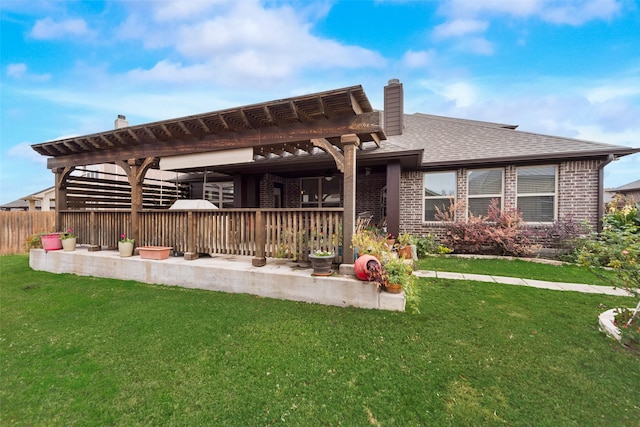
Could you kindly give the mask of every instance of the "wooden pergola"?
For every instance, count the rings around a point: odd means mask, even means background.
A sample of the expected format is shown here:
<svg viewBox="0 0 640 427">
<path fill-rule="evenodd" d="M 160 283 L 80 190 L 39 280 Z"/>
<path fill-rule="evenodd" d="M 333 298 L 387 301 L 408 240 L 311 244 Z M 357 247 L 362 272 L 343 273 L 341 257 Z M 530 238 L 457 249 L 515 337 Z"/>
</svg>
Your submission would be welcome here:
<svg viewBox="0 0 640 427">
<path fill-rule="evenodd" d="M 219 111 L 178 118 L 37 144 L 31 147 L 41 155 L 48 156 L 47 167 L 55 173 L 56 208 L 58 213 L 67 208 L 66 188 L 67 179 L 76 167 L 108 163 L 116 164 L 126 172 L 131 189 L 131 218 L 133 238 L 137 238 L 140 227 L 138 215 L 142 208 L 142 185 L 149 168 L 158 168 L 162 158 L 180 155 L 200 154 L 247 148 L 252 148 L 254 158 L 312 155 L 321 151 L 331 155 L 337 168 L 344 176 L 344 199 L 343 242 L 350 242 L 355 228 L 356 162 L 356 150 L 368 142 L 378 145 L 386 138 L 383 130 L 381 112 L 373 110 L 363 89 L 360 85 L 350 87 Z M 346 243 L 343 250 L 344 259 L 353 259 L 352 249 Z M 265 255 L 258 253 L 254 265 L 263 265 Z"/>
</svg>

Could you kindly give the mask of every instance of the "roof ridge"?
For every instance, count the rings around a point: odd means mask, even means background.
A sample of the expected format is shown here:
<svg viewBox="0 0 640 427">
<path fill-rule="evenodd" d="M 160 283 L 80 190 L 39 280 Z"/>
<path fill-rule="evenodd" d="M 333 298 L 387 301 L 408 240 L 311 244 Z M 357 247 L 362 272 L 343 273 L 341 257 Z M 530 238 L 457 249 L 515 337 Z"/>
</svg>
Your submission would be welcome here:
<svg viewBox="0 0 640 427">
<path fill-rule="evenodd" d="M 415 113 L 408 116 L 419 116 L 450 122 L 488 128 L 500 131 L 517 131 L 518 134 L 523 135 L 532 135 L 541 137 L 580 142 L 598 145 L 602 147 L 633 148 L 633 147 L 623 145 L 607 143 L 584 139 L 565 136 L 552 135 L 536 132 L 517 129 L 510 126 L 519 126 L 517 125 L 510 125 L 493 122 L 480 121 L 476 120 L 426 114 L 422 113 Z"/>
<path fill-rule="evenodd" d="M 436 115 L 417 112 L 413 114 L 407 114 L 409 115 L 426 117 L 438 120 L 453 122 L 457 122 L 466 123 L 494 128 L 500 128 L 504 129 L 515 130 L 519 125 L 485 121 L 481 120 L 470 119 Z"/>
</svg>

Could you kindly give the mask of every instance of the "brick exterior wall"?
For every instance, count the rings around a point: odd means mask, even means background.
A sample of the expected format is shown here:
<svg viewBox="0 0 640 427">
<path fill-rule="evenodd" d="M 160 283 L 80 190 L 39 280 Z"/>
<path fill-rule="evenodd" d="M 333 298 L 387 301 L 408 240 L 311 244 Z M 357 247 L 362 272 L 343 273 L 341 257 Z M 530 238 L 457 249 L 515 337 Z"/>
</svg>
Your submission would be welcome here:
<svg viewBox="0 0 640 427">
<path fill-rule="evenodd" d="M 596 229 L 598 218 L 598 183 L 599 175 L 598 166 L 602 163 L 598 161 L 575 161 L 560 164 L 558 190 L 559 194 L 558 207 L 558 219 L 564 218 L 569 214 L 573 214 L 573 219 L 578 222 L 585 220 Z"/>
<path fill-rule="evenodd" d="M 571 213 L 575 222 L 587 221 L 595 230 L 598 220 L 598 182 L 600 161 L 572 161 L 558 164 L 558 171 L 557 218 L 562 219 Z M 434 234 L 440 237 L 445 233 L 444 225 L 431 222 L 423 222 L 423 172 L 413 171 L 402 172 L 400 192 L 400 230 L 419 235 Z M 503 168 L 504 173 L 503 208 L 515 208 L 517 201 L 517 168 L 514 164 Z M 467 179 L 468 169 L 457 169 L 456 173 L 457 177 L 457 199 L 465 202 L 467 195 Z M 547 230 L 551 225 L 542 224 L 531 227 L 540 230 Z M 461 219 L 465 218 L 464 207 L 456 213 L 456 218 Z M 534 243 L 546 244 L 543 238 L 534 239 Z"/>
<path fill-rule="evenodd" d="M 386 173 L 372 173 L 368 175 L 359 172 L 356 177 L 356 215 L 363 212 L 370 212 L 373 216 L 372 223 L 380 225 L 384 219 L 381 216 L 382 211 L 381 202 L 381 194 L 382 190 L 386 185 Z"/>
</svg>

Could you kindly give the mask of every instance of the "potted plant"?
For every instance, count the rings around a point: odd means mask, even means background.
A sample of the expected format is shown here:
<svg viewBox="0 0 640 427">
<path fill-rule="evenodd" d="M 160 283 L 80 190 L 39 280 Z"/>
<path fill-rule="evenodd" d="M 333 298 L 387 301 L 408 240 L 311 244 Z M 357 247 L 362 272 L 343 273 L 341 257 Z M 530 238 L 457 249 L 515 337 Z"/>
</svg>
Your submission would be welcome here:
<svg viewBox="0 0 640 427">
<path fill-rule="evenodd" d="M 400 293 L 404 287 L 408 284 L 411 276 L 411 266 L 404 262 L 404 260 L 400 258 L 393 258 L 384 264 L 383 268 L 386 273 L 387 282 L 383 288 L 386 291 L 392 293 Z"/>
<path fill-rule="evenodd" d="M 419 306 L 420 298 L 416 284 L 417 278 L 412 273 L 413 268 L 412 263 L 400 258 L 392 258 L 384 264 L 382 268 L 384 272 L 383 276 L 385 280 L 382 289 L 391 293 L 398 293 L 404 291 L 407 309 L 414 314 L 420 314 Z"/>
<path fill-rule="evenodd" d="M 77 237 L 73 233 L 73 229 L 69 228 L 64 232 L 60 234 L 60 238 L 62 246 L 64 251 L 74 251 L 76 247 Z"/>
<path fill-rule="evenodd" d="M 128 257 L 132 256 L 134 247 L 134 239 L 127 238 L 126 234 L 122 233 L 119 240 L 118 244 L 118 248 L 120 257 Z"/>
<path fill-rule="evenodd" d="M 45 251 L 46 252 L 54 250 L 58 250 L 62 249 L 61 232 L 54 232 L 52 233 L 45 233 L 40 236 L 42 246 Z"/>
<path fill-rule="evenodd" d="M 386 238 L 377 234 L 373 231 L 368 229 L 362 229 L 353 234 L 352 239 L 352 247 L 359 257 L 360 255 L 369 254 L 376 256 L 376 258 L 380 259 L 383 252 L 386 251 Z"/>
<path fill-rule="evenodd" d="M 398 249 L 398 256 L 407 259 L 411 259 L 412 257 L 411 250 L 411 246 L 414 240 L 412 235 L 406 232 L 403 232 L 398 235 L 397 241 Z"/>
<path fill-rule="evenodd" d="M 309 255 L 309 257 L 313 271 L 312 276 L 329 276 L 333 273 L 331 269 L 333 261 L 335 257 L 335 253 L 333 252 L 319 250 Z"/>
</svg>

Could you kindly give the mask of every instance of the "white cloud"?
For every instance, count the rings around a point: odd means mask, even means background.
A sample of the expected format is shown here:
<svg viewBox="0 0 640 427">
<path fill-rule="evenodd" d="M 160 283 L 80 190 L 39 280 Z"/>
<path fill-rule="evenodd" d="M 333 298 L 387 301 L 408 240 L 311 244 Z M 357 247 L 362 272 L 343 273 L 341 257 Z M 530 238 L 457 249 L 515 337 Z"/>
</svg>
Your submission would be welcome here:
<svg viewBox="0 0 640 427">
<path fill-rule="evenodd" d="M 615 84 L 609 84 L 598 86 L 587 91 L 587 98 L 591 103 L 604 102 L 615 98 L 636 96 L 640 95 L 640 79 L 634 79 L 628 80 L 617 80 Z"/>
<path fill-rule="evenodd" d="M 439 13 L 445 17 L 446 22 L 436 26 L 432 33 L 435 40 L 442 40 L 455 37 L 462 38 L 473 35 L 475 37 L 468 42 L 472 48 L 467 50 L 476 53 L 485 55 L 493 53 L 493 48 L 489 42 L 479 37 L 488 30 L 492 21 L 498 18 L 510 17 L 516 19 L 536 19 L 552 24 L 578 26 L 594 20 L 610 20 L 622 11 L 622 0 L 583 0 L 561 1 L 537 0 L 451 0 L 442 4 L 439 9 Z M 518 44 L 524 44 L 525 40 L 520 36 Z"/>
<path fill-rule="evenodd" d="M 48 81 L 51 77 L 50 74 L 41 74 L 29 73 L 27 65 L 23 63 L 15 63 L 13 64 L 9 64 L 6 69 L 6 73 L 9 77 L 20 80 L 26 80 L 40 82 Z"/>
<path fill-rule="evenodd" d="M 184 20 L 194 17 L 200 16 L 216 5 L 221 4 L 229 3 L 229 0 L 192 0 L 188 1 L 180 0 L 160 1 L 153 13 L 154 20 L 158 22 L 164 22 Z"/>
<path fill-rule="evenodd" d="M 87 36 L 91 34 L 91 32 L 87 26 L 86 22 L 82 19 L 70 19 L 62 20 L 57 22 L 49 17 L 37 21 L 29 34 L 32 37 L 36 39 L 53 39 L 62 38 L 68 35 L 81 36 Z"/>
<path fill-rule="evenodd" d="M 493 43 L 489 42 L 489 41 L 482 37 L 474 37 L 458 44 L 458 48 L 462 50 L 469 51 L 476 54 L 483 55 L 492 55 L 495 51 Z"/>
<path fill-rule="evenodd" d="M 453 20 L 439 25 L 435 27 L 433 34 L 436 39 L 442 39 L 452 37 L 457 37 L 466 35 L 470 33 L 479 33 L 486 31 L 489 25 L 488 22 L 475 19 L 455 19 Z"/>
<path fill-rule="evenodd" d="M 403 56 L 402 61 L 403 65 L 408 68 L 421 68 L 429 65 L 433 62 L 434 54 L 434 50 L 426 51 L 418 51 L 408 50 Z"/>
<path fill-rule="evenodd" d="M 579 25 L 592 20 L 609 20 L 622 9 L 622 2 L 618 0 L 583 0 L 561 1 L 537 0 L 477 0 L 473 1 L 463 0 L 452 0 L 440 6 L 440 12 L 453 20 L 464 19 L 472 19 L 481 16 L 504 15 L 521 18 L 530 17 L 537 17 L 543 21 L 558 24 Z"/>
<path fill-rule="evenodd" d="M 11 147 L 7 151 L 7 158 L 15 160 L 26 161 L 30 163 L 34 163 L 39 165 L 46 166 L 46 158 L 35 151 L 31 147 L 30 143 L 20 143 Z"/>
<path fill-rule="evenodd" d="M 27 67 L 26 64 L 22 63 L 18 63 L 14 64 L 9 64 L 7 67 L 7 74 L 9 77 L 18 78 L 18 79 L 24 77 L 27 71 Z"/>
<path fill-rule="evenodd" d="M 141 39 L 147 48 L 174 48 L 180 57 L 160 60 L 150 68 L 138 68 L 127 74 L 138 81 L 195 82 L 214 82 L 226 84 L 246 85 L 249 80 L 261 87 L 296 76 L 304 70 L 312 71 L 336 68 L 348 69 L 383 67 L 386 60 L 377 52 L 357 46 L 345 45 L 333 40 L 313 35 L 309 10 L 296 10 L 287 6 L 268 8 L 256 2 L 237 2 L 218 2 L 214 13 L 195 16 L 187 22 L 175 22 L 165 25 L 158 25 L 139 14 L 130 16 L 119 28 L 119 35 L 123 38 Z M 182 12 L 184 17 L 191 16 L 194 10 L 205 10 L 205 4 L 193 8 L 189 7 Z M 174 37 L 165 37 L 169 31 Z M 323 12 L 313 9 L 316 14 Z"/>
<path fill-rule="evenodd" d="M 421 80 L 420 85 L 450 102 L 453 102 L 456 108 L 466 108 L 471 106 L 478 102 L 478 89 L 470 83 L 465 81 L 445 82 L 438 80 Z"/>
<path fill-rule="evenodd" d="M 556 2 L 551 5 L 547 5 L 540 11 L 540 17 L 545 21 L 556 24 L 566 24 L 576 26 L 581 25 L 592 20 L 609 20 L 621 10 L 621 3 L 615 0 L 581 0 L 583 1 L 563 2 Z"/>
</svg>

